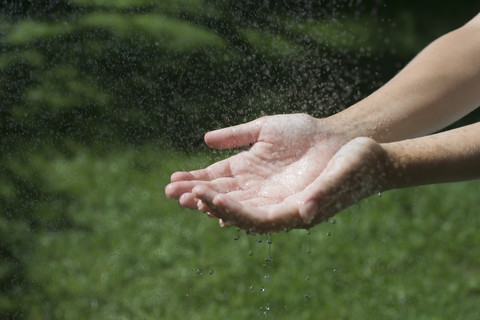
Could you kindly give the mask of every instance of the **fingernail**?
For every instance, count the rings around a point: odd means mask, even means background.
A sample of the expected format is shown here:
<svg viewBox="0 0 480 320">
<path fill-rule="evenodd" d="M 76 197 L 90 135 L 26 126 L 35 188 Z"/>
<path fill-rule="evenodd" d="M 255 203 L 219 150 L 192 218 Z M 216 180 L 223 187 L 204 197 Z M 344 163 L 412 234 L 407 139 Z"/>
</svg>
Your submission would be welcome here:
<svg viewBox="0 0 480 320">
<path fill-rule="evenodd" d="M 196 203 L 197 207 L 198 210 L 203 211 L 204 211 L 205 208 L 203 203 L 202 200 L 198 199 Z"/>
<path fill-rule="evenodd" d="M 300 206 L 299 212 L 303 220 L 306 224 L 310 224 L 314 218 L 318 210 L 318 205 L 315 200 L 310 200 L 305 203 L 301 208 Z"/>
<path fill-rule="evenodd" d="M 207 216 L 211 218 L 217 218 L 215 215 L 209 212 L 207 212 Z"/>
</svg>

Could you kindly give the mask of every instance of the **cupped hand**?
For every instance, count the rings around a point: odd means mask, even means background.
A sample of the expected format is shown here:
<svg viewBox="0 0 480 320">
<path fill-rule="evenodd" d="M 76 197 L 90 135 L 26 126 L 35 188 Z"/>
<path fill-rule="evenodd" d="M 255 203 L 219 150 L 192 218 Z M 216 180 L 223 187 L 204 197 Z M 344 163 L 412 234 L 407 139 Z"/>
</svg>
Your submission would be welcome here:
<svg viewBox="0 0 480 320">
<path fill-rule="evenodd" d="M 348 139 L 347 135 L 331 128 L 326 120 L 316 119 L 304 114 L 293 114 L 264 117 L 248 123 L 207 133 L 204 140 L 210 147 L 223 149 L 250 145 L 250 148 L 231 157 L 213 164 L 207 168 L 189 172 L 177 172 L 172 175 L 171 182 L 166 188 L 167 196 L 178 199 L 181 206 L 200 210 L 220 218 L 221 225 L 235 225 L 251 231 L 262 232 L 270 232 L 285 229 L 308 227 L 320 222 L 333 214 L 331 208 L 324 207 L 324 203 L 333 203 L 330 195 L 322 195 L 328 200 L 320 201 L 325 183 L 333 189 L 338 188 L 332 180 L 332 173 L 325 171 L 327 164 L 332 168 L 339 170 L 331 160 L 340 148 Z M 336 203 L 332 206 L 338 211 L 343 206 Z M 338 161 L 344 159 L 339 154 Z"/>
</svg>

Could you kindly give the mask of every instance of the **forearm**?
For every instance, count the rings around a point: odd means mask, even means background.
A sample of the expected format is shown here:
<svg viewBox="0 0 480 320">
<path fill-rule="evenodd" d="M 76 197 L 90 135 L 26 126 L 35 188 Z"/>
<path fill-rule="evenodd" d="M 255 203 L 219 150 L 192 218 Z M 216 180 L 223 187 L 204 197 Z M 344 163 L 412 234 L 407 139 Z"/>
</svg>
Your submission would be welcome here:
<svg viewBox="0 0 480 320">
<path fill-rule="evenodd" d="M 387 189 L 392 189 L 404 187 L 437 183 L 460 181 L 480 178 L 480 123 L 471 125 L 429 136 L 390 143 L 381 144 L 387 155 L 390 164 L 387 184 Z"/>
<path fill-rule="evenodd" d="M 337 123 L 353 136 L 365 136 L 370 137 L 379 142 L 390 142 L 425 135 L 436 131 L 459 119 L 480 105 L 480 14 L 464 26 L 441 37 L 427 47 L 400 72 L 386 84 L 371 95 L 349 108 L 331 117 L 333 123 Z"/>
</svg>

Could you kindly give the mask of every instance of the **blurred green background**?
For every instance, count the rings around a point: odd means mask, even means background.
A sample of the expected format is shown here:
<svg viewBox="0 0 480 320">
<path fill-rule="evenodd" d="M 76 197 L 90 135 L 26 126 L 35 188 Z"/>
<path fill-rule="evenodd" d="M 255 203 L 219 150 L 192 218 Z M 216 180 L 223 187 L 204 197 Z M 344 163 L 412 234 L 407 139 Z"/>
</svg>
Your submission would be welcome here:
<svg viewBox="0 0 480 320">
<path fill-rule="evenodd" d="M 166 199 L 163 192 L 172 171 L 199 168 L 226 155 L 205 150 L 201 138 L 207 130 L 251 120 L 265 114 L 303 112 L 323 117 L 347 107 L 379 87 L 433 39 L 465 23 L 480 10 L 478 1 L 349 1 L 141 0 L 78 0 L 24 1 L 2 0 L 0 4 L 0 318 L 4 319 L 317 319 L 478 319 L 480 298 L 480 219 L 477 208 L 480 185 L 478 181 L 399 190 L 365 200 L 310 231 L 300 230 L 268 236 L 249 236 L 233 228 L 220 229 L 214 219 L 179 208 L 175 201 Z M 478 112 L 462 120 L 461 124 L 478 120 Z"/>
</svg>

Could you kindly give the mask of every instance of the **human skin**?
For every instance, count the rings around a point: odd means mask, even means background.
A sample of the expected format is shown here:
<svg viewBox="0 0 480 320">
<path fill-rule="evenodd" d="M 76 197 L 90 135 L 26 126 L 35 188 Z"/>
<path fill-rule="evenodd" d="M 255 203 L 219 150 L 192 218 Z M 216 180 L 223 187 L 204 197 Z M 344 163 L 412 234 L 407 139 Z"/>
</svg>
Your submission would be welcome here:
<svg viewBox="0 0 480 320">
<path fill-rule="evenodd" d="M 251 146 L 246 150 L 201 170 L 174 173 L 165 192 L 168 197 L 178 199 L 181 206 L 200 210 L 220 219 L 220 225 L 236 225 L 251 231 L 268 232 L 286 229 L 311 227 L 350 205 L 376 192 L 409 186 L 478 178 L 480 130 L 477 124 L 439 134 L 422 137 L 448 125 L 476 108 L 480 102 L 480 14 L 474 20 L 434 41 L 389 82 L 365 99 L 337 114 L 321 120 L 302 114 L 263 117 L 248 123 L 207 133 L 204 140 L 210 147 L 219 149 Z"/>
<path fill-rule="evenodd" d="M 399 188 L 445 182 L 463 181 L 480 178 L 480 122 L 471 125 L 432 135 L 388 143 L 379 143 L 369 138 L 362 137 L 353 139 L 342 147 L 333 157 L 319 176 L 309 187 L 310 198 L 305 200 L 299 208 L 299 214 L 303 220 L 313 225 L 327 219 L 340 210 L 360 200 L 376 193 Z"/>
</svg>

